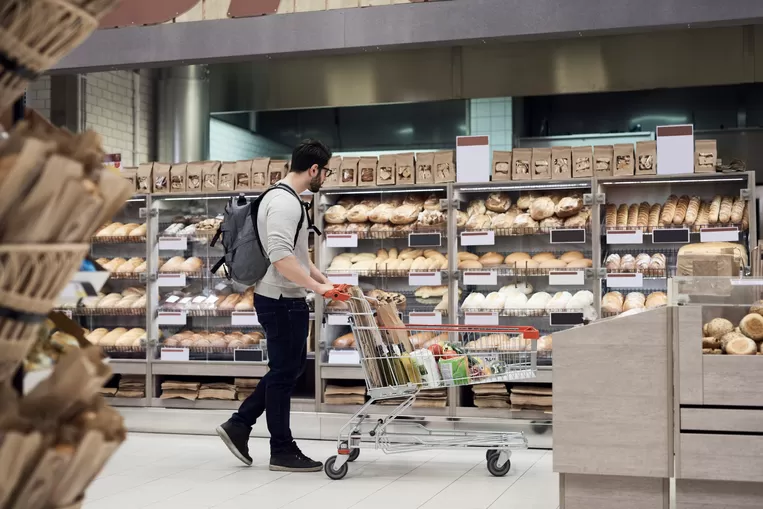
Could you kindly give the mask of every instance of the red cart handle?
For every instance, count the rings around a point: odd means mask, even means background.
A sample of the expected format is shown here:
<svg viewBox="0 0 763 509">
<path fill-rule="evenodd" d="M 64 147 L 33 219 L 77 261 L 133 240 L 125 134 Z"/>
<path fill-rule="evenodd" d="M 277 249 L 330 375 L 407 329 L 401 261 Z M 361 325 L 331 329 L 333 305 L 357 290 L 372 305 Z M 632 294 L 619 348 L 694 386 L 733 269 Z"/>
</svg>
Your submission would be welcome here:
<svg viewBox="0 0 763 509">
<path fill-rule="evenodd" d="M 349 293 L 346 293 L 335 287 L 334 289 L 330 290 L 323 294 L 323 297 L 328 299 L 340 301 L 346 301 L 350 300 L 351 296 Z M 340 286 L 339 284 L 334 286 Z M 341 286 L 347 286 L 346 284 Z"/>
</svg>

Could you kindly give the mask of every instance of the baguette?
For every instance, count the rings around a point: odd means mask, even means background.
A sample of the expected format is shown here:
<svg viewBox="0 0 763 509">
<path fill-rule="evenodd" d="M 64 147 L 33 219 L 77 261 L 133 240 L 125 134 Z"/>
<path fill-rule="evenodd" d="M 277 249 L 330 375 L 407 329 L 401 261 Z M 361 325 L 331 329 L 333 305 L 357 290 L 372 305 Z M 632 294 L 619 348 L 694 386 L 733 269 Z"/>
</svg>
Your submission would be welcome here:
<svg viewBox="0 0 763 509">
<path fill-rule="evenodd" d="M 674 195 L 670 195 L 663 207 L 660 218 L 660 223 L 665 225 L 672 223 L 676 212 L 676 207 L 679 201 L 678 197 Z"/>
<path fill-rule="evenodd" d="M 628 205 L 622 203 L 617 210 L 616 222 L 616 226 L 620 227 L 623 226 L 627 226 L 628 220 Z"/>
<path fill-rule="evenodd" d="M 680 225 L 684 224 L 684 223 L 690 200 L 689 196 L 683 195 L 678 201 L 672 223 L 675 225 Z"/>
<path fill-rule="evenodd" d="M 710 205 L 708 202 L 702 202 L 700 208 L 698 215 L 693 228 L 695 232 L 701 231 L 699 230 L 708 224 L 708 220 Z"/>
<path fill-rule="evenodd" d="M 692 196 L 688 206 L 684 221 L 685 224 L 689 226 L 694 225 L 697 219 L 701 202 L 700 196 Z"/>
<path fill-rule="evenodd" d="M 615 227 L 617 224 L 617 206 L 613 204 L 606 204 L 605 226 L 608 228 Z"/>
<path fill-rule="evenodd" d="M 635 226 L 642 228 L 648 225 L 650 209 L 650 204 L 646 202 L 642 202 L 639 206 L 638 213 L 637 225 Z"/>
<path fill-rule="evenodd" d="M 648 231 L 651 231 L 653 228 L 658 226 L 660 217 L 661 210 L 662 208 L 660 204 L 655 204 L 650 207 L 648 222 L 647 224 L 648 228 Z"/>
<path fill-rule="evenodd" d="M 733 203 L 731 212 L 730 221 L 733 224 L 740 224 L 742 220 L 743 215 L 746 205 L 746 201 L 741 198 L 735 198 Z"/>
<path fill-rule="evenodd" d="M 629 227 L 633 227 L 637 226 L 639 213 L 639 204 L 633 204 L 628 208 L 628 212 L 627 225 Z"/>
<path fill-rule="evenodd" d="M 713 199 L 711 203 L 709 208 L 708 219 L 708 224 L 714 224 L 718 223 L 722 198 L 720 195 L 716 195 Z"/>
<path fill-rule="evenodd" d="M 719 213 L 718 223 L 725 224 L 729 223 L 731 217 L 733 202 L 733 198 L 729 196 L 724 196 L 721 201 Z"/>
</svg>

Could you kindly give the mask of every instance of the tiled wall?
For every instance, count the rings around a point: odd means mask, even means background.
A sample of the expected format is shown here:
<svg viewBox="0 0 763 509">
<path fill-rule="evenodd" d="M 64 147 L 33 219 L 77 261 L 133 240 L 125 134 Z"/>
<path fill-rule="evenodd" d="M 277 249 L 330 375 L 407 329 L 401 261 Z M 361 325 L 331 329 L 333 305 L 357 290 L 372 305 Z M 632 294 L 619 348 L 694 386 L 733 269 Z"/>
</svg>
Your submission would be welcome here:
<svg viewBox="0 0 763 509">
<path fill-rule="evenodd" d="M 27 89 L 26 96 L 26 106 L 36 110 L 47 119 L 50 119 L 51 99 L 51 80 L 49 76 L 43 76 L 30 83 Z"/>
<path fill-rule="evenodd" d="M 229 161 L 245 160 L 259 157 L 283 157 L 290 156 L 291 150 L 287 147 L 251 132 L 247 130 L 213 118 L 210 122 L 210 160 Z"/>
<path fill-rule="evenodd" d="M 470 121 L 471 135 L 490 135 L 491 150 L 512 150 L 513 142 L 512 119 L 512 97 L 503 97 L 502 98 L 470 99 Z"/>
</svg>

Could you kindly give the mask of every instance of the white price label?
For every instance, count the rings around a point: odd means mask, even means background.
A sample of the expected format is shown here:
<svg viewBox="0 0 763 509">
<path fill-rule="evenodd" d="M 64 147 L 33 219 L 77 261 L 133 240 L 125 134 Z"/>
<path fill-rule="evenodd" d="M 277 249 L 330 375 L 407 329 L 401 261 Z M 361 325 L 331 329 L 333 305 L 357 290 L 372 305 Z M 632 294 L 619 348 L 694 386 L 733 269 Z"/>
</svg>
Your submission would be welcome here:
<svg viewBox="0 0 763 509">
<path fill-rule="evenodd" d="M 180 299 L 180 297 L 176 295 L 169 296 L 166 300 L 167 303 L 174 303 L 179 301 Z"/>
<path fill-rule="evenodd" d="M 739 229 L 736 227 L 718 227 L 716 228 L 702 228 L 700 231 L 700 242 L 739 242 Z"/>
<path fill-rule="evenodd" d="M 480 325 L 495 326 L 499 325 L 499 316 L 497 312 L 464 312 L 464 323 L 467 325 Z"/>
<path fill-rule="evenodd" d="M 253 311 L 233 311 L 231 315 L 231 326 L 258 326 L 261 324 L 258 320 L 257 313 Z"/>
<path fill-rule="evenodd" d="M 158 246 L 159 250 L 183 251 L 187 250 L 187 237 L 159 237 L 158 242 Z"/>
<path fill-rule="evenodd" d="M 411 325 L 442 325 L 442 316 L 441 312 L 437 311 L 435 312 L 409 312 L 409 318 L 408 323 Z"/>
<path fill-rule="evenodd" d="M 473 232 L 461 232 L 461 246 L 472 246 L 495 245 L 495 231 L 475 231 Z"/>
<path fill-rule="evenodd" d="M 354 273 L 332 273 L 327 275 L 331 281 L 336 284 L 347 284 L 353 286 L 358 286 L 358 274 Z"/>
<path fill-rule="evenodd" d="M 189 348 L 161 348 L 160 355 L 160 359 L 163 361 L 189 361 Z"/>
<path fill-rule="evenodd" d="M 330 350 L 329 353 L 328 364 L 360 364 L 360 359 L 358 351 L 353 349 L 354 350 Z"/>
<path fill-rule="evenodd" d="M 215 290 L 220 291 L 224 290 L 229 286 L 225 283 L 219 283 L 215 286 Z"/>
<path fill-rule="evenodd" d="M 606 235 L 606 244 L 643 244 L 643 230 L 637 229 L 631 230 L 620 230 L 608 231 Z"/>
<path fill-rule="evenodd" d="M 182 273 L 176 274 L 164 274 L 160 273 L 157 278 L 157 285 L 160 287 L 186 287 L 186 274 Z"/>
<path fill-rule="evenodd" d="M 344 326 L 350 324 L 350 314 L 335 314 L 327 314 L 327 325 L 340 325 Z"/>
<path fill-rule="evenodd" d="M 441 272 L 438 271 L 434 272 L 409 272 L 409 286 L 437 286 L 441 285 L 442 278 Z"/>
<path fill-rule="evenodd" d="M 325 233 L 326 247 L 358 247 L 358 237 L 357 233 Z"/>
<path fill-rule="evenodd" d="M 159 311 L 157 314 L 157 325 L 185 325 L 187 321 L 187 315 L 186 311 Z"/>
<path fill-rule="evenodd" d="M 614 288 L 643 288 L 643 273 L 612 273 L 607 275 L 607 286 Z"/>
<path fill-rule="evenodd" d="M 497 285 L 497 272 L 493 271 L 464 271 L 463 273 L 462 280 L 464 285 L 480 285 L 493 286 Z"/>
<path fill-rule="evenodd" d="M 554 270 L 549 272 L 549 285 L 554 286 L 580 286 L 585 284 L 585 272 L 581 270 L 579 271 Z"/>
</svg>

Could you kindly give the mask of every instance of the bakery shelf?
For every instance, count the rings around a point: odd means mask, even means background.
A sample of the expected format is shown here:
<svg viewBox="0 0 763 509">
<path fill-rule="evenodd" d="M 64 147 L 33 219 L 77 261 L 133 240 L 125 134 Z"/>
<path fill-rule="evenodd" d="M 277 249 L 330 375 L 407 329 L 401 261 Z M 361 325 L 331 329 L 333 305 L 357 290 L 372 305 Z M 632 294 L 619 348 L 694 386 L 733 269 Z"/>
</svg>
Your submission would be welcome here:
<svg viewBox="0 0 763 509">
<path fill-rule="evenodd" d="M 339 225 L 333 225 L 329 224 L 324 227 L 323 232 L 331 234 L 357 234 L 359 240 L 377 240 L 400 239 L 407 239 L 410 234 L 415 233 L 440 233 L 444 238 L 448 234 L 444 225 L 440 226 L 432 226 L 412 224 L 410 225 L 403 225 L 396 229 L 390 228 L 371 230 L 360 230 L 356 227 L 346 226 L 354 223 L 346 223 Z"/>
<path fill-rule="evenodd" d="M 400 415 L 404 416 L 423 419 L 431 417 L 448 417 L 450 414 L 450 409 L 447 407 L 443 408 L 417 407 L 410 407 Z M 321 410 L 326 413 L 337 413 L 354 415 L 361 407 L 361 405 L 336 405 L 324 403 L 321 406 Z M 384 405 L 374 404 L 369 407 L 368 411 L 368 415 L 379 415 L 381 416 L 388 415 L 391 410 L 394 409 L 394 405 Z"/>
<path fill-rule="evenodd" d="M 108 364 L 114 374 L 135 375 L 146 374 L 147 370 L 147 361 L 144 359 L 116 359 L 110 358 Z"/>
<path fill-rule="evenodd" d="M 320 370 L 322 379 L 364 380 L 363 370 L 360 364 L 352 364 L 348 365 L 344 364 L 323 364 Z"/>
<path fill-rule="evenodd" d="M 137 317 L 146 315 L 146 308 L 94 308 L 78 307 L 76 308 L 62 308 L 61 311 L 67 312 L 71 312 L 72 316 L 135 316 Z"/>
<path fill-rule="evenodd" d="M 510 419 L 525 420 L 544 421 L 538 424 L 543 424 L 547 421 L 552 421 L 552 413 L 539 410 L 514 410 L 507 408 L 488 408 L 466 407 L 458 407 L 456 410 L 456 416 L 462 418 L 487 418 Z"/>
<path fill-rule="evenodd" d="M 459 316 L 463 317 L 466 313 L 495 313 L 499 316 L 508 317 L 516 317 L 531 318 L 548 317 L 552 313 L 573 312 L 583 312 L 583 309 L 566 308 L 564 309 L 505 309 L 507 308 L 495 309 L 480 308 L 478 309 L 461 309 L 459 312 Z"/>
<path fill-rule="evenodd" d="M 149 406 L 149 399 L 144 397 L 142 398 L 135 398 L 113 397 L 107 397 L 106 400 L 108 403 L 115 407 L 145 407 Z"/>
<path fill-rule="evenodd" d="M 688 184 L 692 183 L 716 185 L 720 182 L 733 182 L 742 185 L 746 185 L 748 181 L 750 172 L 737 172 L 733 173 L 695 173 L 671 175 L 641 175 L 606 177 L 601 177 L 596 179 L 598 184 L 604 186 L 622 186 L 645 185 L 649 186 L 671 184 Z"/>
<path fill-rule="evenodd" d="M 398 270 L 363 270 L 341 269 L 328 269 L 323 272 L 327 275 L 348 274 L 358 275 L 360 277 L 400 278 L 405 278 L 418 273 L 426 273 L 439 272 L 444 279 L 450 274 L 447 270 L 422 270 L 418 271 Z"/>
<path fill-rule="evenodd" d="M 590 237 L 591 229 L 590 222 L 584 226 L 535 227 L 490 228 L 478 228 L 474 229 L 462 227 L 458 227 L 457 232 L 460 234 L 466 232 L 488 232 L 492 231 L 496 237 L 516 237 L 531 236 L 548 235 L 555 230 L 578 230 L 582 229 L 586 231 L 586 238 Z"/>
<path fill-rule="evenodd" d="M 445 192 L 449 185 L 448 183 L 432 184 L 417 184 L 386 186 L 352 187 L 322 187 L 321 194 L 326 196 L 349 195 L 380 194 L 398 194 L 412 192 L 422 193 L 425 192 Z"/>
<path fill-rule="evenodd" d="M 458 191 L 465 193 L 480 193 L 522 191 L 530 191 L 534 190 L 541 191 L 568 190 L 573 190 L 590 189 L 593 184 L 593 178 L 566 179 L 541 181 L 536 180 L 516 181 L 495 181 L 487 183 L 461 184 L 456 184 L 455 187 Z"/>
<path fill-rule="evenodd" d="M 485 267 L 478 269 L 460 269 L 454 272 L 457 276 L 462 276 L 464 272 L 487 272 L 496 273 L 497 276 L 502 277 L 520 276 L 523 277 L 548 277 L 550 272 L 583 271 L 586 273 L 586 278 L 592 277 L 591 268 L 570 268 L 566 267 L 554 268 L 526 268 L 504 265 L 497 266 Z M 586 257 L 590 257 L 589 253 Z"/>
<path fill-rule="evenodd" d="M 147 277 L 145 272 L 136 273 L 138 272 L 111 272 L 108 280 L 141 280 Z"/>
<path fill-rule="evenodd" d="M 145 244 L 148 238 L 144 235 L 142 236 L 95 236 L 91 237 L 91 244 Z"/>
<path fill-rule="evenodd" d="M 260 377 L 265 375 L 268 371 L 267 362 L 260 362 L 206 361 L 170 361 L 152 360 L 152 372 L 154 375 L 187 376 L 209 376 L 232 377 Z"/>
</svg>

